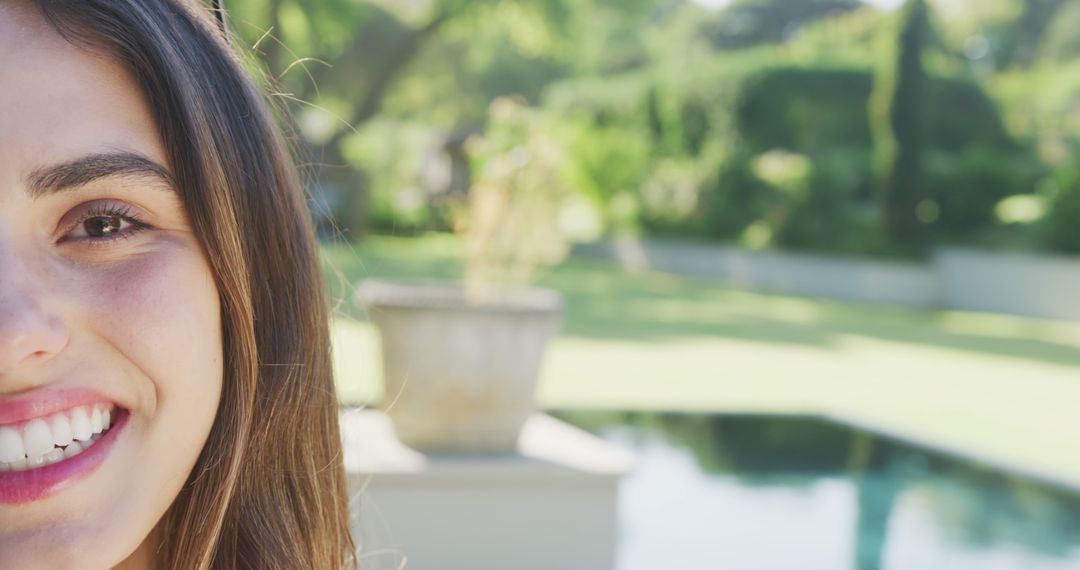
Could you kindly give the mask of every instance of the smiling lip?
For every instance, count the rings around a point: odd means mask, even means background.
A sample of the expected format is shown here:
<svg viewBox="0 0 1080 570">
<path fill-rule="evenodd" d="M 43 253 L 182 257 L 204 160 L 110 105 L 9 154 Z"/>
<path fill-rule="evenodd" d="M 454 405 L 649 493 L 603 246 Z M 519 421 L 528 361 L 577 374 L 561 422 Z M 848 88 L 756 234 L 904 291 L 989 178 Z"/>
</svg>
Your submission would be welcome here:
<svg viewBox="0 0 1080 570">
<path fill-rule="evenodd" d="M 48 390 L 36 390 L 25 395 L 8 397 L 0 397 L 0 425 L 18 424 L 32 419 L 46 416 L 80 406 L 87 406 L 95 404 L 110 404 L 114 403 L 99 391 L 87 388 L 61 388 Z"/>
<path fill-rule="evenodd" d="M 15 504 L 26 503 L 42 499 L 60 492 L 93 473 L 103 463 L 120 433 L 126 426 L 130 413 L 121 408 L 117 408 L 118 415 L 112 426 L 97 442 L 82 453 L 54 464 L 24 471 L 0 473 L 0 504 Z"/>
<path fill-rule="evenodd" d="M 91 406 L 97 404 L 110 404 L 116 406 L 116 417 L 111 428 L 92 446 L 80 454 L 51 465 L 17 472 L 0 472 L 0 504 L 20 504 L 38 500 L 62 491 L 95 471 L 104 461 L 120 433 L 126 426 L 130 413 L 124 408 L 100 392 L 89 388 L 58 388 L 52 389 L 34 390 L 23 395 L 0 397 L 0 425 L 12 425 L 47 416 L 81 406 Z"/>
</svg>

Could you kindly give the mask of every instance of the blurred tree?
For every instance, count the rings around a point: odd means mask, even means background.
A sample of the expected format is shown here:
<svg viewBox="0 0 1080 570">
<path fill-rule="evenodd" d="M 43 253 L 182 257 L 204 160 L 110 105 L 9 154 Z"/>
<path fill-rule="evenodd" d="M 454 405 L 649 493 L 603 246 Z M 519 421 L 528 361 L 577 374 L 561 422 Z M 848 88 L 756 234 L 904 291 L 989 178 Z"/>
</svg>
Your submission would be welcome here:
<svg viewBox="0 0 1080 570">
<path fill-rule="evenodd" d="M 421 0 L 398 2 L 391 0 L 229 0 L 232 26 L 243 45 L 250 46 L 269 83 L 297 120 L 307 153 L 321 168 L 316 172 L 319 184 L 338 189 L 338 193 L 354 192 L 368 181 L 356 168 L 355 153 L 344 152 L 343 144 L 374 117 L 388 115 L 420 121 L 448 130 L 460 125 L 473 128 L 482 123 L 489 100 L 502 95 L 521 94 L 535 102 L 543 88 L 556 79 L 642 65 L 648 54 L 637 34 L 653 20 L 664 16 L 654 0 Z M 344 196 L 337 202 L 355 204 L 354 197 Z"/>
<path fill-rule="evenodd" d="M 1030 158 L 1005 129 L 994 101 L 973 78 L 995 80 L 984 84 L 1000 97 L 1004 66 L 1022 67 L 1040 49 L 1069 58 L 1069 12 L 1080 0 L 924 0 L 923 36 L 913 27 L 911 3 L 902 12 L 908 27 L 900 35 L 898 14 L 868 7 L 860 0 L 734 0 L 726 10 L 714 11 L 687 0 L 228 0 L 233 28 L 280 99 L 297 119 L 299 144 L 319 169 L 309 169 L 313 186 L 326 188 L 339 224 L 356 229 L 376 220 L 379 229 L 397 232 L 445 227 L 435 182 L 443 171 L 460 174 L 461 160 L 448 167 L 440 154 L 483 129 L 488 102 L 502 95 L 520 95 L 561 117 L 573 156 L 566 162 L 579 194 L 612 219 L 637 212 L 643 228 L 736 240 L 767 227 L 774 246 L 864 252 L 872 228 L 875 251 L 896 251 L 879 237 L 877 214 L 898 243 L 911 245 L 909 233 L 921 239 L 969 239 L 985 233 L 999 198 L 1027 191 L 1029 176 L 1000 176 Z M 1075 92 L 1065 65 L 1012 70 L 1013 100 L 1029 106 L 1037 99 L 1040 113 L 1064 130 Z M 808 157 L 814 167 L 803 176 L 803 193 L 781 192 L 752 171 L 756 159 L 779 148 Z M 935 221 L 913 222 L 920 202 Z M 1046 29 L 1057 30 L 1058 44 L 1040 39 Z M 1025 80 L 1037 72 L 1045 75 L 1043 84 Z"/>
<path fill-rule="evenodd" d="M 1080 55 L 1080 38 L 1075 31 L 1080 27 L 1080 1 L 1072 0 L 1064 0 L 1059 2 L 1060 6 L 1053 14 L 1053 21 L 1047 26 L 1045 38 L 1041 51 L 1041 56 L 1053 62 L 1060 62 L 1073 59 Z"/>
<path fill-rule="evenodd" d="M 462 0 L 433 0 L 429 2 L 393 3 L 376 0 L 357 2 L 350 0 L 234 0 L 228 3 L 233 31 L 258 59 L 251 64 L 262 69 L 273 93 L 296 118 L 302 138 L 298 142 L 309 158 L 320 167 L 314 172 L 316 184 L 337 197 L 333 201 L 350 209 L 350 215 L 338 215 L 337 222 L 347 230 L 360 231 L 369 206 L 365 197 L 367 177 L 348 164 L 341 143 L 363 123 L 378 115 L 388 94 L 422 48 L 446 23 L 466 13 L 473 5 Z"/>
<path fill-rule="evenodd" d="M 724 9 L 715 20 L 710 34 L 713 46 L 718 49 L 738 49 L 762 44 L 777 43 L 787 40 L 808 23 L 855 10 L 862 6 L 861 0 L 738 0 Z"/>
<path fill-rule="evenodd" d="M 1008 37 L 1006 54 L 1000 67 L 1021 66 L 1029 66 L 1037 60 L 1048 31 L 1057 19 L 1062 9 L 1067 5 L 1077 3 L 1071 0 L 1025 0 L 1021 3 L 1023 9 L 1013 28 L 1013 33 Z"/>
<path fill-rule="evenodd" d="M 345 0 L 235 0 L 228 5 L 233 13 L 233 26 L 246 45 L 252 46 L 268 73 L 280 83 L 290 101 L 316 104 L 323 95 L 330 99 L 340 97 L 352 102 L 344 119 L 349 124 L 360 123 L 376 114 L 389 88 L 426 41 L 447 22 L 465 9 L 463 2 L 456 0 L 433 1 L 425 18 L 417 17 L 416 10 L 390 9 L 377 2 L 352 2 Z"/>
<path fill-rule="evenodd" d="M 1058 18 L 1062 8 L 1073 2 L 1069 0 L 930 0 L 951 48 L 966 55 L 976 66 L 993 71 L 1031 65 L 1038 59 L 1048 32 Z"/>
<path fill-rule="evenodd" d="M 787 50 L 793 57 L 812 65 L 844 65 L 865 69 L 873 67 L 880 58 L 882 45 L 880 38 L 891 23 L 891 13 L 870 9 L 860 9 L 837 16 L 812 22 L 803 27 L 798 36 L 786 44 Z"/>
<path fill-rule="evenodd" d="M 882 220 L 885 231 L 896 244 L 904 248 L 918 248 L 920 244 L 920 225 L 916 212 L 922 193 L 923 158 L 927 127 L 926 114 L 927 75 L 923 61 L 923 55 L 931 34 L 929 9 L 925 0 L 907 0 L 901 9 L 894 60 L 885 65 L 877 80 L 870 106 L 875 136 L 875 148 L 881 188 Z"/>
</svg>

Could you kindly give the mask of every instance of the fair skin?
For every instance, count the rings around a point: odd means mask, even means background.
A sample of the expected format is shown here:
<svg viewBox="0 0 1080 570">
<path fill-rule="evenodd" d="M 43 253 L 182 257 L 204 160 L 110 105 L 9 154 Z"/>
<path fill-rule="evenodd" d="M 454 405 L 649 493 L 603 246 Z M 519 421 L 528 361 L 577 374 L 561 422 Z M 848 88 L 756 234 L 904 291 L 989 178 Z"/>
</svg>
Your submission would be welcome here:
<svg viewBox="0 0 1080 570">
<path fill-rule="evenodd" d="M 0 1 L 0 415 L 18 399 L 31 400 L 69 388 L 88 389 L 113 410 L 113 417 L 126 416 L 99 464 L 34 500 L 0 502 L 0 568 L 149 568 L 155 528 L 186 481 L 209 435 L 220 397 L 223 374 L 220 305 L 211 270 L 168 175 L 168 160 L 148 107 L 133 79 L 114 60 L 73 46 L 58 35 L 27 5 Z M 0 465 L 0 487 L 6 475 Z"/>
</svg>

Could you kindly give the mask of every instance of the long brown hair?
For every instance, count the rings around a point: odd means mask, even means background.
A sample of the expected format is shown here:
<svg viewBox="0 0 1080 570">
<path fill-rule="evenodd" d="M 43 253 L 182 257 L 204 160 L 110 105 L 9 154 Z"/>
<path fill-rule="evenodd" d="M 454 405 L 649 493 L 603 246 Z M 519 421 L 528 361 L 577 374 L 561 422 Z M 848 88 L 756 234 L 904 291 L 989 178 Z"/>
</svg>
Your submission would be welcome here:
<svg viewBox="0 0 1080 570">
<path fill-rule="evenodd" d="M 225 373 L 219 410 L 210 436 L 185 487 L 160 523 L 162 539 L 155 558 L 162 569 L 244 568 L 336 569 L 356 566 L 355 547 L 349 532 L 348 502 L 331 366 L 328 314 L 313 229 L 301 183 L 263 95 L 225 41 L 212 16 L 192 0 L 33 0 L 53 27 L 72 43 L 110 55 L 128 68 L 149 101 L 189 217 L 210 264 L 221 299 Z"/>
</svg>

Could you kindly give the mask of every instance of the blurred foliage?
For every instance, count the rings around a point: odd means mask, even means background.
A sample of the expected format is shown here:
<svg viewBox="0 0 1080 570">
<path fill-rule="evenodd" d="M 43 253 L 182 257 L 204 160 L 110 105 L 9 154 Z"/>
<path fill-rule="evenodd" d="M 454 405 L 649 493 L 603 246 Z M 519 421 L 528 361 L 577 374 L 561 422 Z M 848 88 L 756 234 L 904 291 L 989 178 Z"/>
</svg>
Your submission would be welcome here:
<svg viewBox="0 0 1080 570">
<path fill-rule="evenodd" d="M 720 162 L 716 176 L 703 190 L 697 229 L 707 238 L 731 240 L 739 237 L 756 222 L 768 214 L 770 204 L 777 201 L 778 191 L 756 175 L 751 164 L 752 155 L 743 151 L 735 151 Z"/>
<path fill-rule="evenodd" d="M 1077 220 L 1080 220 L 1080 164 L 1074 159 L 1058 169 L 1043 187 L 1048 203 L 1048 212 L 1036 228 L 1043 243 L 1054 250 L 1074 254 L 1080 254 L 1080 234 L 1077 230 Z"/>
<path fill-rule="evenodd" d="M 992 234 L 1000 225 L 996 212 L 997 205 L 1007 197 L 1034 192 L 1038 183 L 1046 173 L 1046 169 L 1034 156 L 1005 152 L 982 146 L 970 146 L 961 153 L 929 152 L 925 161 L 922 222 L 935 242 L 978 243 L 980 239 Z"/>
<path fill-rule="evenodd" d="M 779 147 L 803 151 L 839 147 L 872 145 L 870 114 L 866 113 L 875 79 L 873 73 L 864 69 L 840 69 L 816 67 L 778 67 L 763 70 L 748 79 L 736 109 L 738 130 L 745 134 L 746 142 L 761 150 Z M 1005 128 L 995 104 L 977 84 L 964 79 L 929 77 L 925 89 L 926 145 L 943 150 L 958 151 L 974 144 L 1003 148 L 1015 147 Z"/>
<path fill-rule="evenodd" d="M 804 0 L 796 2 L 788 0 L 737 0 L 723 10 L 713 22 L 709 34 L 713 46 L 719 49 L 733 49 L 782 42 L 797 34 L 803 26 L 815 21 L 832 17 L 858 9 L 862 4 L 857 0 Z"/>
<path fill-rule="evenodd" d="M 873 76 L 865 70 L 853 69 L 834 69 L 811 67 L 778 68 L 761 71 L 748 79 L 736 108 L 737 126 L 748 144 L 760 151 L 776 148 L 786 148 L 803 152 L 811 152 L 832 147 L 869 146 L 871 141 L 868 117 L 865 110 L 873 82 Z"/>
<path fill-rule="evenodd" d="M 643 129 L 621 124 L 598 125 L 580 121 L 573 125 L 568 148 L 571 155 L 571 179 L 577 190 L 592 200 L 602 209 L 609 208 L 619 194 L 634 194 L 639 189 L 650 169 L 651 150 L 647 134 Z"/>
<path fill-rule="evenodd" d="M 730 57 L 714 67 L 702 66 L 693 78 L 637 72 L 611 77 L 612 89 L 603 90 L 592 79 L 559 83 L 549 92 L 548 105 L 561 114 L 589 119 L 598 133 L 624 128 L 627 136 L 589 142 L 591 147 L 575 154 L 589 159 L 590 171 L 623 181 L 627 170 L 639 171 L 652 158 L 640 187 L 641 223 L 645 231 L 754 242 L 797 249 L 875 253 L 894 253 L 877 230 L 868 107 L 874 82 L 873 72 L 868 69 L 810 66 L 790 61 L 788 55 L 753 51 Z M 1005 164 L 1028 164 L 1034 158 L 1007 133 L 994 102 L 974 83 L 966 79 L 930 77 L 928 91 L 927 146 L 954 164 L 982 169 L 982 164 L 953 158 L 975 145 L 1005 159 Z M 936 198 L 959 175 L 978 176 L 945 168 L 943 173 L 933 172 L 931 201 L 949 210 L 943 219 L 961 218 L 970 205 L 978 212 L 991 212 L 1003 196 L 1031 191 L 1032 183 L 1017 184 L 1018 175 L 1000 177 L 1001 184 L 981 184 L 958 201 Z M 756 174 L 752 163 L 779 150 L 807 156 L 811 166 L 785 186 Z M 964 224 L 946 235 L 964 242 L 997 222 L 991 214 L 982 225 Z M 642 136 L 631 137 L 644 123 L 653 144 L 642 152 Z M 664 187 L 670 200 L 679 202 L 664 213 L 657 197 Z M 615 154 L 598 151 L 614 142 L 627 146 Z M 682 220 L 671 217 L 673 211 L 687 212 Z"/>
<path fill-rule="evenodd" d="M 908 30 L 924 29 L 918 42 L 898 41 L 907 10 L 883 11 L 856 0 L 736 0 L 719 11 L 681 0 L 231 0 L 232 27 L 276 97 L 297 120 L 296 145 L 314 174 L 308 177 L 329 214 L 321 225 L 355 236 L 367 231 L 406 233 L 451 227 L 450 204 L 467 194 L 475 179 L 464 141 L 488 128 L 488 105 L 501 96 L 519 97 L 550 125 L 553 141 L 565 150 L 564 175 L 574 191 L 574 207 L 561 216 L 578 220 L 580 237 L 627 231 L 730 241 L 750 246 L 871 254 L 909 254 L 943 242 L 1072 251 L 1053 203 L 1067 209 L 1068 173 L 1080 127 L 1080 50 L 1072 31 L 1080 20 L 1080 4 L 1074 0 L 911 0 L 927 8 Z M 879 213 L 888 202 L 913 224 L 889 239 Z M 924 71 L 920 98 L 904 93 L 900 71 L 916 64 Z M 877 177 L 893 163 L 893 191 L 882 191 Z M 761 165 L 804 165 L 777 178 Z M 921 145 L 896 129 L 922 124 Z M 923 147 L 921 160 L 900 160 L 911 145 Z"/>
<path fill-rule="evenodd" d="M 346 160 L 362 172 L 378 173 L 364 183 L 368 194 L 367 207 L 361 214 L 362 219 L 349 219 L 356 213 L 348 210 L 335 212 L 337 218 L 352 227 L 368 224 L 376 230 L 391 233 L 411 233 L 421 230 L 445 228 L 429 205 L 429 196 L 422 177 L 425 163 L 438 148 L 438 132 L 431 127 L 417 122 L 400 121 L 380 117 L 369 122 L 360 132 L 344 141 L 342 153 Z"/>
<path fill-rule="evenodd" d="M 805 190 L 789 203 L 783 223 L 778 225 L 774 240 L 774 244 L 792 249 L 808 249 L 824 251 L 842 251 L 856 253 L 876 253 L 883 249 L 881 236 L 877 233 L 877 219 L 872 196 L 870 157 L 867 151 L 849 149 L 828 152 L 816 156 L 811 170 L 805 178 Z"/>
<path fill-rule="evenodd" d="M 894 55 L 881 63 L 882 70 L 876 79 L 870 112 L 875 135 L 876 165 L 880 179 L 881 205 L 883 229 L 895 243 L 915 248 L 923 247 L 925 238 L 916 209 L 923 197 L 923 171 L 929 122 L 928 77 L 923 56 L 932 44 L 934 31 L 931 27 L 929 9 L 924 0 L 906 0 L 901 8 Z"/>
<path fill-rule="evenodd" d="M 1077 36 L 1076 31 L 1080 25 L 1080 2 L 1060 2 L 1061 6 L 1055 14 L 1052 22 L 1048 23 L 1046 38 L 1042 48 L 1041 56 L 1049 61 L 1060 62 L 1071 60 L 1080 55 L 1080 40 Z"/>
<path fill-rule="evenodd" d="M 537 269 L 559 263 L 569 252 L 569 242 L 558 227 L 559 213 L 572 193 L 567 182 L 565 148 L 557 136 L 559 129 L 550 116 L 529 107 L 520 98 L 503 97 L 492 102 L 484 135 L 470 138 L 465 145 L 476 178 L 462 201 L 458 201 L 454 219 L 455 230 L 464 237 L 466 247 L 465 286 L 466 296 L 473 302 L 490 301 L 502 286 L 528 284 Z"/>
</svg>

